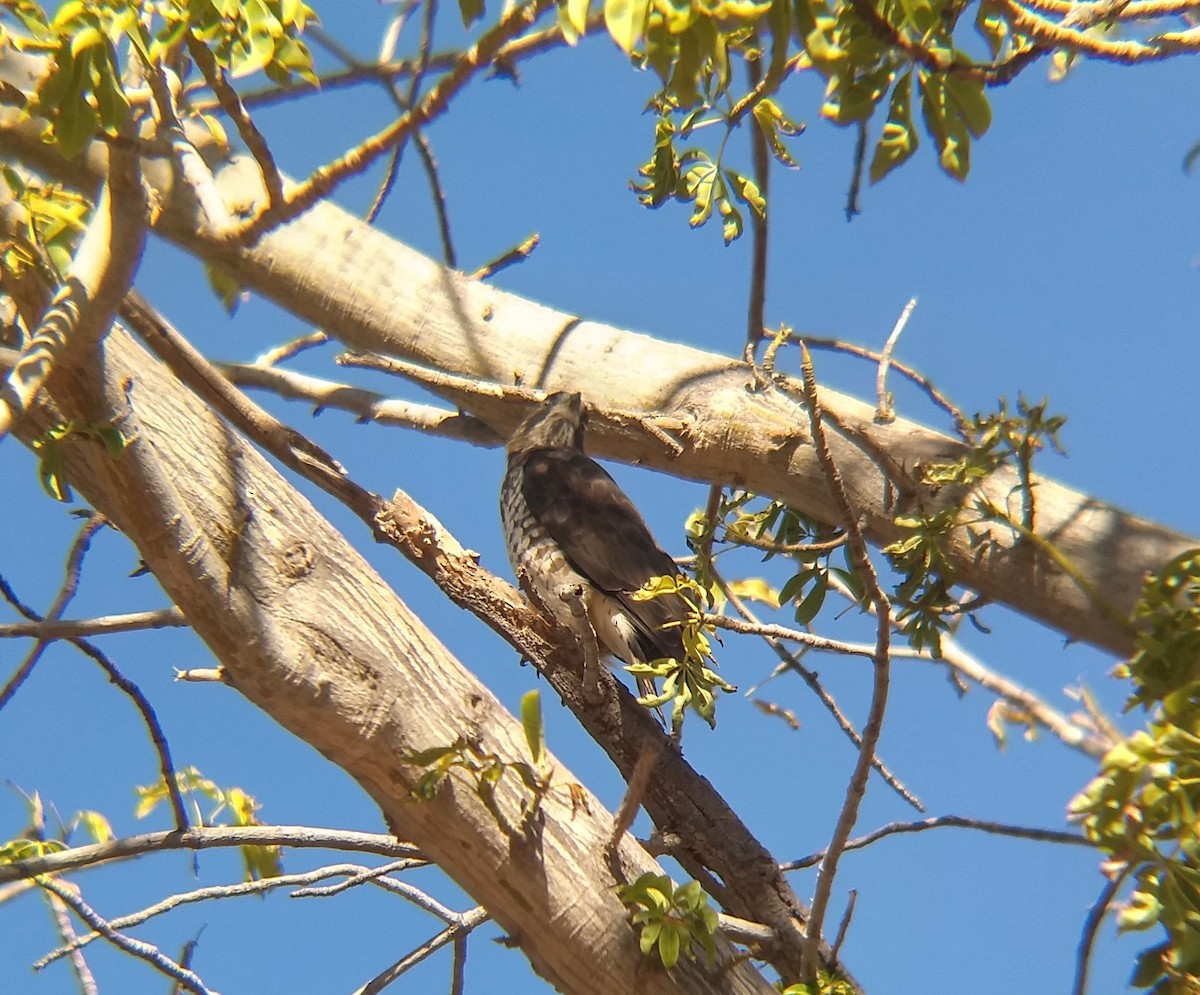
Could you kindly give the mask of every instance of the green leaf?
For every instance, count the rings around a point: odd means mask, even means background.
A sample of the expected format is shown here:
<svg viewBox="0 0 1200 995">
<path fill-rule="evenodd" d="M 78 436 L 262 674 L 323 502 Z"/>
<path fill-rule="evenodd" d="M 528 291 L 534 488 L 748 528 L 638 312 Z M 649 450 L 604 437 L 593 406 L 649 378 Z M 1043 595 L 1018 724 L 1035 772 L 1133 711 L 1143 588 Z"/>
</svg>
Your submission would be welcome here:
<svg viewBox="0 0 1200 995">
<path fill-rule="evenodd" d="M 643 38 L 649 4 L 649 0 L 605 0 L 604 14 L 606 27 L 616 43 L 628 54 L 632 55 Z"/>
<path fill-rule="evenodd" d="M 820 575 L 809 592 L 795 610 L 795 620 L 800 625 L 807 625 L 816 617 L 822 606 L 829 588 L 828 582 L 824 575 Z"/>
<path fill-rule="evenodd" d="M 469 27 L 483 16 L 485 9 L 484 0 L 458 0 L 460 13 L 464 27 Z"/>
<path fill-rule="evenodd" d="M 977 138 L 982 137 L 990 127 L 991 119 L 991 109 L 986 94 L 984 81 L 968 78 L 964 76 L 948 75 L 945 80 L 946 93 L 952 106 L 957 109 L 959 117 L 973 136 Z"/>
<path fill-rule="evenodd" d="M 911 112 L 912 74 L 911 69 L 898 79 L 892 93 L 888 116 L 870 166 L 870 179 L 872 183 L 877 183 L 893 170 L 906 161 L 915 153 L 918 145 L 918 138 L 913 124 Z"/>
<path fill-rule="evenodd" d="M 540 700 L 540 692 L 532 689 L 521 698 L 521 710 L 522 724 L 526 740 L 534 766 L 539 766 L 543 763 L 545 756 L 545 747 L 544 728 Z"/>
<path fill-rule="evenodd" d="M 559 21 L 563 31 L 564 38 L 570 45 L 574 45 L 586 30 L 586 26 L 591 0 L 565 0 L 559 7 Z"/>
<path fill-rule="evenodd" d="M 675 967 L 678 962 L 681 944 L 680 929 L 672 923 L 666 923 L 663 927 L 658 943 L 659 956 L 663 965 L 669 970 Z"/>
</svg>

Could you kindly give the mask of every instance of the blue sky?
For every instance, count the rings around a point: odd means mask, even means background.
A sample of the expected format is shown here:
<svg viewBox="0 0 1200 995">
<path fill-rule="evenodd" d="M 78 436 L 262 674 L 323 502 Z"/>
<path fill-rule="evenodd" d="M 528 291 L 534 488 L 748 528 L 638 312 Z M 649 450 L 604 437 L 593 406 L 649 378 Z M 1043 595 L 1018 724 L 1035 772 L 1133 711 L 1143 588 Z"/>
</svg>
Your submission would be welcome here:
<svg viewBox="0 0 1200 995">
<path fill-rule="evenodd" d="M 910 296 L 921 301 L 897 349 L 969 412 L 993 409 L 998 396 L 1042 398 L 1070 418 L 1063 437 L 1069 458 L 1044 457 L 1045 474 L 1181 531 L 1200 535 L 1195 454 L 1200 179 L 1184 176 L 1181 159 L 1200 134 L 1194 107 L 1200 68 L 1194 60 L 1133 69 L 1090 64 L 1053 86 L 1040 66 L 991 95 L 995 120 L 963 185 L 940 174 L 927 140 L 914 161 L 862 196 L 863 214 L 848 224 L 843 213 L 854 136 L 817 119 L 821 88 L 811 77 L 788 82 L 781 100 L 809 130 L 789 145 L 803 168 L 773 175 L 772 259 L 766 320 L 878 348 Z M 733 354 L 744 338 L 749 239 L 725 249 L 716 225 L 692 233 L 684 206 L 641 209 L 626 184 L 650 150 L 654 118 L 641 113 L 654 81 L 630 68 L 609 40 L 600 38 L 525 63 L 519 88 L 503 80 L 477 81 L 429 131 L 446 188 L 461 266 L 468 272 L 537 231 L 543 242 L 528 261 L 499 275 L 499 286 L 585 317 Z M 1102 883 L 1091 852 L 941 830 L 883 842 L 843 860 L 833 915 L 859 890 L 844 958 L 871 995 L 971 990 L 979 995 L 1068 991 L 1081 924 Z M 361 889 L 334 899 L 244 899 L 180 910 L 138 933 L 173 953 L 203 925 L 196 970 L 221 992 L 350 991 L 440 927 L 393 898 Z M 211 665 L 202 644 L 184 632 L 112 636 L 102 645 L 155 703 L 179 765 L 194 764 L 223 785 L 240 785 L 261 800 L 264 820 L 383 831 L 379 814 L 347 777 L 223 687 L 172 683 L 172 668 Z M 1095 766 L 1049 737 L 997 749 L 983 721 L 992 699 L 977 689 L 960 701 L 938 667 L 899 661 L 880 754 L 934 813 L 1061 828 L 1066 804 Z M 0 776 L 62 810 L 101 809 L 122 835 L 167 826 L 162 815 L 136 823 L 132 787 L 155 779 L 155 759 L 129 707 L 85 658 L 56 645 L 0 719 Z M 831 831 L 855 754 L 799 682 L 778 679 L 763 694 L 796 712 L 803 726 L 794 733 L 738 697 L 722 701 L 716 733 L 690 726 L 685 750 L 781 861 L 822 849 Z M 498 572 L 508 575 L 495 507 L 503 454 L 425 438 L 261 397 L 260 401 L 317 439 L 373 491 L 405 488 Z M 247 360 L 306 327 L 266 301 L 250 300 L 229 320 L 206 289 L 198 262 L 156 241 L 143 262 L 138 287 L 213 358 Z M 427 580 L 321 495 L 311 495 L 430 626 L 513 709 L 536 679 L 511 650 L 442 598 Z M 40 493 L 31 456 L 10 438 L 0 448 L 9 524 L 0 540 L 0 573 L 39 611 L 52 601 L 75 520 Z M 997 608 L 985 610 L 991 634 L 966 633 L 966 644 L 991 665 L 1069 709 L 1061 689 L 1083 682 L 1115 711 L 1126 691 L 1108 676 L 1113 660 Z M 393 111 L 382 97 L 362 87 L 262 113 L 260 121 L 283 169 L 300 176 L 385 123 Z M 135 910 L 174 891 L 237 879 L 237 857 L 205 853 L 195 882 L 187 856 L 166 855 L 81 877 L 88 901 L 108 916 Z M 71 618 L 161 606 L 165 599 L 152 578 L 128 578 L 138 558 L 124 538 L 109 532 L 96 541 Z M 26 965 L 55 944 L 46 909 L 32 898 L 0 906 L 0 991 L 70 992 L 62 964 L 35 977 Z M 612 468 L 671 553 L 683 554 L 682 522 L 706 497 L 702 487 L 619 465 Z M 621 799 L 621 779 L 542 684 L 550 746 L 610 807 Z M 395 237 L 436 255 L 439 246 L 423 178 L 410 160 L 378 224 Z M 490 925 L 471 940 L 467 990 L 517 994 L 545 990 L 518 954 L 490 942 Z M 351 0 L 316 4 L 329 32 L 368 57 L 392 8 Z M 1092 995 L 1122 992 L 1141 936 L 1119 940 L 1106 923 L 1093 964 Z M 163 991 L 162 978 L 96 945 L 92 961 L 104 991 Z M 726 639 L 721 674 L 746 689 L 770 675 L 775 657 L 751 640 Z M 844 708 L 861 723 L 870 685 L 866 667 L 831 659 L 817 665 Z M 874 368 L 817 353 L 819 380 L 869 398 Z M 876 779 L 868 792 L 858 830 L 915 815 Z M 440 953 L 395 991 L 448 988 L 449 957 Z M 901 415 L 942 426 L 925 401 L 893 379 Z M 0 836 L 23 827 L 20 795 L 0 790 Z M 348 210 L 366 209 L 379 171 L 335 195 Z M 472 904 L 430 872 L 414 879 L 460 909 Z M 297 362 L 296 369 L 337 377 L 329 348 Z M 400 396 L 421 396 L 405 384 L 370 376 L 360 381 Z M 0 645 L 1 674 L 11 672 L 26 650 Z M 830 635 L 857 635 L 852 619 L 821 624 Z M 287 870 L 317 866 L 316 856 L 290 853 Z M 813 877 L 797 873 L 793 885 L 806 898 Z"/>
</svg>

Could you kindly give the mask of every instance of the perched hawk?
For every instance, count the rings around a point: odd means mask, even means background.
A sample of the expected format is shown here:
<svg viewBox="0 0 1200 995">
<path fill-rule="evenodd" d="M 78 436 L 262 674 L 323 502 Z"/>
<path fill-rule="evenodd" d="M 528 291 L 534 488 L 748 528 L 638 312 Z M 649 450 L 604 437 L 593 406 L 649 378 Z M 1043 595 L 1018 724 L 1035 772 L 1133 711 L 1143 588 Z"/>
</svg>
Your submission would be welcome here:
<svg viewBox="0 0 1200 995">
<path fill-rule="evenodd" d="M 581 599 L 602 651 L 632 665 L 672 656 L 681 662 L 685 659 L 680 624 L 691 612 L 685 600 L 674 593 L 638 602 L 631 595 L 652 577 L 679 574 L 673 559 L 658 546 L 632 502 L 605 470 L 583 452 L 582 446 L 586 416 L 580 393 L 555 393 L 522 423 L 507 446 L 507 469 L 501 492 L 501 516 L 509 557 L 520 584 L 534 602 L 552 613 L 559 623 L 579 633 L 576 606 Z M 643 678 L 638 681 L 643 693 L 653 693 L 653 682 Z"/>
</svg>

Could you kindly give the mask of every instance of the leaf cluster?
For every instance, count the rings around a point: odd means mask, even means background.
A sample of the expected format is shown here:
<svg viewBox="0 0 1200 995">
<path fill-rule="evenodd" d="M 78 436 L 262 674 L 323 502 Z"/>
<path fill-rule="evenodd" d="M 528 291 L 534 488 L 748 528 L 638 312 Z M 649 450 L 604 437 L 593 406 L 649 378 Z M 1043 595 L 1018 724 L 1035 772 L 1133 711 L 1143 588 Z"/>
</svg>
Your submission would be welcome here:
<svg viewBox="0 0 1200 995">
<path fill-rule="evenodd" d="M 1107 871 L 1112 876 L 1128 874 L 1133 880 L 1133 893 L 1117 917 L 1121 930 L 1145 930 L 1159 924 L 1166 932 L 1167 940 L 1142 952 L 1132 983 L 1161 995 L 1193 989 L 1200 983 L 1200 676 L 1200 548 L 1178 556 L 1147 581 L 1134 616 L 1142 625 L 1136 654 L 1118 669 L 1118 675 L 1131 678 L 1136 686 L 1126 710 L 1139 706 L 1152 716 L 1145 729 L 1134 733 L 1104 756 L 1098 776 L 1072 801 L 1070 810 L 1089 838 L 1108 854 Z"/>
<path fill-rule="evenodd" d="M 661 693 L 640 697 L 638 702 L 648 707 L 659 707 L 668 703 L 672 705 L 671 725 L 674 733 L 681 729 L 687 709 L 693 709 L 711 728 L 715 728 L 716 690 L 732 694 L 737 688 L 724 680 L 705 662 L 711 660 L 711 644 L 708 638 L 714 627 L 703 622 L 701 603 L 705 596 L 704 590 L 696 581 L 680 575 L 651 578 L 632 598 L 640 601 L 667 596 L 679 596 L 687 602 L 691 610 L 690 618 L 680 623 L 685 659 L 668 658 L 627 666 L 625 670 L 639 678 L 663 679 Z"/>
<path fill-rule="evenodd" d="M 40 437 L 32 442 L 32 448 L 38 458 L 38 473 L 43 488 L 49 496 L 60 502 L 66 503 L 72 500 L 72 492 L 65 476 L 65 449 L 70 442 L 84 440 L 99 442 L 104 446 L 110 457 L 118 459 L 130 441 L 120 430 L 110 425 L 93 425 L 72 420 L 52 426 Z"/>
<path fill-rule="evenodd" d="M 39 271 L 49 286 L 58 285 L 67 272 L 77 240 L 84 232 L 91 205 L 85 197 L 58 184 L 46 183 L 24 176 L 9 164 L 0 164 L 0 175 L 13 199 L 24 211 L 23 233 L 19 236 L 10 236 L 0 249 L 0 270 L 15 277 L 20 277 L 30 270 Z"/>
<path fill-rule="evenodd" d="M 25 111 L 48 121 L 45 139 L 68 158 L 78 155 L 98 131 L 114 138 L 129 119 L 135 104 L 144 103 L 143 74 L 185 65 L 188 42 L 203 44 L 211 50 L 218 67 L 236 79 L 262 70 L 271 81 L 285 83 L 297 74 L 315 83 L 311 55 L 299 37 L 314 12 L 298 0 L 107 0 L 100 2 L 68 0 L 50 17 L 39 4 L 23 0 L 7 6 L 0 16 L 21 26 L 16 32 L 0 20 L 0 39 L 22 49 L 48 53 L 52 65 Z M 138 56 L 132 65 L 121 57 L 122 45 Z"/>
<path fill-rule="evenodd" d="M 254 797 L 238 787 L 223 788 L 204 776 L 194 765 L 174 773 L 176 786 L 183 797 L 191 803 L 196 821 L 203 826 L 255 826 L 262 825 L 257 816 L 260 806 Z M 247 845 L 240 848 L 244 866 L 246 881 L 280 876 L 282 872 L 282 851 L 278 845 Z M 161 779 L 156 783 L 135 788 L 139 800 L 134 815 L 141 820 L 161 804 L 167 802 L 170 796 L 165 779 Z M 201 799 L 206 799 L 213 804 L 206 814 L 201 809 Z"/>
<path fill-rule="evenodd" d="M 21 835 L 0 844 L 0 865 L 24 861 L 68 850 L 70 837 L 81 827 L 95 843 L 110 842 L 114 837 L 110 823 L 101 813 L 93 810 L 81 810 L 70 819 L 60 823 L 56 837 L 47 835 L 45 806 L 39 792 L 24 795 L 28 814 L 28 824 Z"/>
<path fill-rule="evenodd" d="M 632 923 L 638 929 L 640 949 L 645 956 L 656 953 L 661 963 L 669 970 L 675 967 L 681 955 L 695 961 L 695 946 L 699 945 L 706 955 L 710 967 L 716 962 L 715 934 L 719 924 L 718 916 L 698 882 L 694 880 L 676 888 L 667 876 L 647 872 L 631 884 L 618 886 L 617 893 L 623 903 L 633 910 Z"/>
<path fill-rule="evenodd" d="M 543 799 L 550 786 L 552 771 L 548 767 L 539 692 L 535 690 L 523 695 L 521 709 L 522 725 L 532 761 L 506 761 L 497 754 L 483 749 L 479 744 L 460 737 L 449 745 L 433 747 L 410 753 L 402 758 L 403 762 L 423 770 L 411 792 L 413 798 L 422 801 L 431 801 L 452 771 L 460 770 L 467 774 L 473 784 L 476 794 L 501 825 L 506 825 L 495 798 L 496 787 L 506 773 L 513 773 L 528 792 L 528 798 L 522 800 L 522 815 L 525 822 L 537 816 Z"/>
</svg>

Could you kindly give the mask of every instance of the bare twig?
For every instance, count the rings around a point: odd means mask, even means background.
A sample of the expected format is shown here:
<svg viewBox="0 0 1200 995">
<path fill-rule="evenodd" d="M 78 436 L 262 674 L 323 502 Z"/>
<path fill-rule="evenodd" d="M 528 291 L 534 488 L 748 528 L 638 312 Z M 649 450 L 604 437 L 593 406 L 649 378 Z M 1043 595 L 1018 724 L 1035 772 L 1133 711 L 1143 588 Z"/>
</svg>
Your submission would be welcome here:
<svg viewBox="0 0 1200 995">
<path fill-rule="evenodd" d="M 298 887 L 291 897 L 307 897 L 305 892 L 315 894 L 318 889 L 300 887 L 335 876 L 347 876 L 348 880 L 342 883 L 342 889 L 364 882 L 373 882 L 378 876 L 427 864 L 424 860 L 408 860 L 393 861 L 378 868 L 369 868 L 353 864 L 341 864 L 322 867 L 309 872 L 284 875 L 228 885 L 210 886 L 170 896 L 141 910 L 107 920 L 112 929 L 123 929 L 141 924 L 151 919 L 186 905 L 213 900 L 265 894 L 280 888 Z M 33 963 L 34 970 L 41 970 L 55 961 L 103 936 L 98 931 L 68 941 Z"/>
<path fill-rule="evenodd" d="M 908 822 L 893 822 L 847 842 L 844 848 L 847 851 L 861 849 L 887 837 L 900 834 L 916 833 L 938 828 L 957 828 L 974 830 L 990 834 L 1045 842 L 1092 847 L 1092 843 L 1082 834 L 1063 831 L 1018 826 L 991 821 L 951 815 L 944 815 L 923 820 Z M 823 859 L 826 850 L 805 857 L 780 864 L 781 868 L 786 871 L 800 870 L 815 865 Z"/>
<path fill-rule="evenodd" d="M 264 352 L 253 361 L 252 366 L 266 368 L 273 367 L 282 362 L 293 357 L 306 350 L 327 343 L 331 338 L 324 330 L 316 329 L 306 334 L 300 336 Z"/>
<path fill-rule="evenodd" d="M 1105 915 L 1130 870 L 1128 865 L 1104 884 L 1099 895 L 1086 916 L 1077 952 L 1076 969 L 1072 995 L 1086 995 L 1091 953 L 1097 933 Z"/>
<path fill-rule="evenodd" d="M 76 894 L 72 886 L 49 877 L 40 877 L 37 882 L 41 887 L 54 894 L 73 910 L 81 920 L 111 943 L 128 953 L 145 961 L 161 973 L 183 985 L 186 989 L 200 995 L 213 995 L 196 974 L 173 961 L 152 944 L 129 937 L 115 930 L 80 897 Z"/>
<path fill-rule="evenodd" d="M 968 433 L 967 420 L 961 411 L 939 391 L 935 388 L 930 380 L 907 365 L 894 360 L 889 364 L 892 368 L 918 386 L 936 405 L 950 416 L 959 435 L 965 438 Z M 834 350 L 863 358 L 879 363 L 882 358 L 882 354 L 856 345 L 832 338 L 807 336 L 804 340 L 807 347 Z"/>
<path fill-rule="evenodd" d="M 59 620 L 47 619 L 37 622 L 14 623 L 0 624 L 0 638 L 34 637 L 46 640 L 111 634 L 124 632 L 164 628 L 187 627 L 189 623 L 177 607 L 77 620 Z"/>
<path fill-rule="evenodd" d="M 803 556 L 810 555 L 815 556 L 832 551 L 846 544 L 847 538 L 844 532 L 835 538 L 827 541 L 816 541 L 800 543 L 777 543 L 767 539 L 762 539 L 747 535 L 736 535 L 727 530 L 721 541 L 738 546 L 743 546 L 779 554 Z"/>
<path fill-rule="evenodd" d="M 470 275 L 470 279 L 479 280 L 486 280 L 508 267 L 525 261 L 540 244 L 540 235 L 535 232 L 520 244 L 511 248 L 494 259 L 485 264 Z"/>
<path fill-rule="evenodd" d="M 490 918 L 486 910 L 481 906 L 459 917 L 457 922 L 443 931 L 390 967 L 355 992 L 355 995 L 376 995 L 411 968 L 448 943 L 457 941 Z"/>
<path fill-rule="evenodd" d="M 326 452 L 306 437 L 268 414 L 252 402 L 226 379 L 155 310 L 135 291 L 130 291 L 121 307 L 122 316 L 158 357 L 164 361 L 181 380 L 205 402 L 216 407 L 240 428 L 254 427 L 256 436 L 265 436 L 273 441 L 275 448 L 287 449 L 292 455 L 292 459 L 317 465 L 328 475 L 345 476 L 344 468 Z"/>
<path fill-rule="evenodd" d="M 765 632 L 760 633 L 779 658 L 784 666 L 799 675 L 834 719 L 838 726 L 857 748 L 861 749 L 861 737 L 835 700 L 820 683 L 815 673 L 803 665 L 797 656 L 789 651 L 778 638 Z M 734 609 L 755 628 L 763 629 L 770 628 L 761 623 L 755 614 L 731 589 L 720 573 L 713 569 L 712 576 Z M 885 782 L 907 802 L 919 811 L 924 811 L 924 807 L 920 800 L 908 790 L 877 755 L 873 760 L 873 765 Z M 872 655 L 870 650 L 864 655 Z"/>
<path fill-rule="evenodd" d="M 875 420 L 882 423 L 889 423 L 895 421 L 895 412 L 891 396 L 886 387 L 886 378 L 896 344 L 917 304 L 917 300 L 914 296 L 906 304 L 887 339 L 880 357 L 876 381 L 876 392 L 877 404 Z"/>
<path fill-rule="evenodd" d="M 44 891 L 45 895 L 53 916 L 60 940 L 65 944 L 71 945 L 77 942 L 77 936 L 63 901 L 54 892 Z M 72 946 L 70 950 L 70 959 L 72 971 L 75 975 L 81 995 L 98 995 L 98 989 L 93 975 L 82 952 Z"/>
<path fill-rule="evenodd" d="M 877 615 L 876 651 L 873 657 L 874 680 L 868 718 L 863 730 L 858 760 L 847 788 L 845 800 L 828 849 L 822 861 L 814 893 L 811 917 L 806 925 L 805 968 L 810 978 L 815 976 L 820 959 L 821 928 L 830 897 L 839 859 L 855 823 L 868 780 L 886 709 L 889 685 L 889 652 L 892 622 L 890 601 L 880 585 L 869 555 L 865 538 L 859 525 L 857 513 L 851 505 L 838 468 L 829 450 L 822 422 L 822 412 L 811 357 L 802 342 L 801 347 L 804 390 L 816 453 L 824 471 L 831 495 L 847 530 L 849 558 L 857 571 Z"/>
<path fill-rule="evenodd" d="M 234 123 L 243 141 L 258 165 L 271 207 L 280 207 L 285 201 L 283 180 L 265 139 L 254 123 L 236 91 L 229 83 L 224 71 L 206 44 L 189 31 L 185 36 L 188 52 L 225 113 Z"/>
<path fill-rule="evenodd" d="M 854 911 L 857 895 L 857 890 L 853 889 L 848 892 L 848 901 L 834 942 L 832 946 L 833 954 L 836 959 L 846 936 Z"/>
<path fill-rule="evenodd" d="M 768 268 L 769 207 L 761 216 L 757 212 L 751 211 L 751 222 L 753 237 L 751 271 L 747 312 L 747 348 L 752 355 L 765 335 L 765 309 Z M 769 205 L 770 157 L 766 136 L 756 122 L 751 129 L 751 149 L 756 182 L 761 196 Z M 764 81 L 758 59 L 748 59 L 747 64 L 752 90 L 757 90 Z"/>
<path fill-rule="evenodd" d="M 470 415 L 429 405 L 390 398 L 375 392 L 290 371 L 252 364 L 216 363 L 213 367 L 236 386 L 264 389 L 281 397 L 312 403 L 317 413 L 329 407 L 352 413 L 361 422 L 373 422 L 413 429 L 437 436 L 465 441 L 477 446 L 496 447 L 504 442 L 499 435 L 482 421 Z"/>
<path fill-rule="evenodd" d="M 92 514 L 83 525 L 70 549 L 66 560 L 64 581 L 46 617 L 50 622 L 57 622 L 77 591 L 80 582 L 82 563 L 97 532 L 108 523 L 101 514 Z M 54 637 L 42 636 L 37 641 L 21 665 L 0 691 L 0 711 L 6 706 L 32 672 L 38 661 Z M 21 603 L 8 583 L 0 577 L 0 592 L 20 612 L 41 621 L 33 612 Z"/>
<path fill-rule="evenodd" d="M 131 699 L 141 715 L 159 759 L 159 769 L 167 788 L 177 829 L 184 829 L 187 825 L 187 817 L 176 781 L 168 743 L 152 706 L 136 684 L 124 677 L 107 656 L 87 640 L 77 635 L 63 637 L 102 668 L 114 685 Z M 61 606 L 52 607 L 49 622 L 56 622 L 55 611 L 61 612 L 70 598 L 62 599 L 63 592 L 77 588 L 81 562 L 91 538 L 88 528 L 94 525 L 92 533 L 105 522 L 101 515 L 93 515 L 85 525 L 68 557 L 67 578 L 60 596 Z M 0 576 L 0 593 L 20 613 L 36 625 L 43 625 L 47 622 L 20 600 L 7 582 Z M 0 709 L 29 673 L 23 666 L 24 674 L 19 671 L 0 694 Z M 60 637 L 50 634 L 43 634 L 34 649 L 47 645 L 49 640 Z"/>
<path fill-rule="evenodd" d="M 705 613 L 702 618 L 703 622 L 741 634 L 762 636 L 770 639 L 794 641 L 812 649 L 847 655 L 871 657 L 875 656 L 875 647 L 859 643 L 849 643 L 813 634 L 805 631 L 771 623 L 743 621 L 726 616 Z"/>
<path fill-rule="evenodd" d="M 607 849 L 610 855 L 614 852 L 621 838 L 631 827 L 635 819 L 651 775 L 663 749 L 662 740 L 652 740 L 644 744 L 627 784 L 627 789 L 620 805 L 614 816 L 614 822 Z"/>
</svg>

